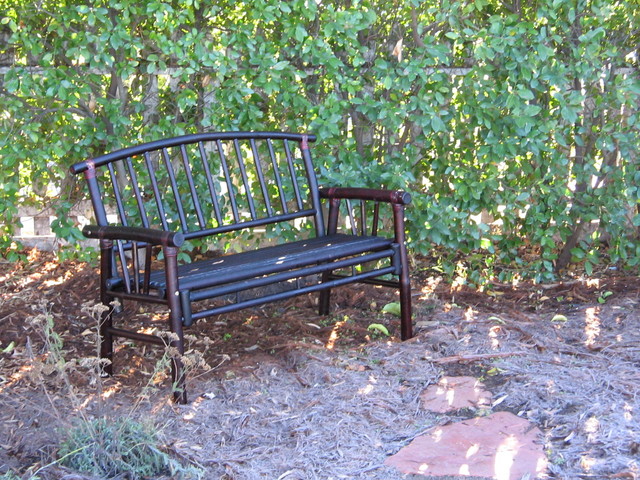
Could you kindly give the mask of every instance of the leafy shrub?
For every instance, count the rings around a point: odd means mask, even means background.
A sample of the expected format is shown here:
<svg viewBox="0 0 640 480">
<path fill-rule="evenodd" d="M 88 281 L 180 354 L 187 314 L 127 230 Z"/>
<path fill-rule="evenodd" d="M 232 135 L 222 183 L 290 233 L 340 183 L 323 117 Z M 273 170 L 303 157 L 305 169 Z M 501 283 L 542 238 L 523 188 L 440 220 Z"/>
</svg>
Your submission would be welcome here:
<svg viewBox="0 0 640 480">
<path fill-rule="evenodd" d="M 9 471 L 1 475 L 0 476 L 0 480 L 21 480 L 21 477 L 10 471 Z M 36 480 L 39 478 L 37 477 L 33 477 L 28 480 Z"/>
<path fill-rule="evenodd" d="M 164 136 L 207 130 L 312 130 L 321 140 L 316 155 L 324 182 L 408 189 L 415 199 L 407 214 L 413 251 L 428 254 L 435 245 L 444 249 L 445 271 L 455 271 L 452 252 L 470 255 L 468 271 L 505 281 L 516 275 L 548 280 L 573 262 L 581 262 L 587 274 L 604 261 L 633 269 L 640 263 L 638 170 L 640 83 L 637 55 L 639 12 L 632 2 L 542 0 L 534 3 L 487 0 L 407 1 L 392 5 L 383 0 L 266 2 L 234 3 L 190 0 L 138 2 L 126 0 L 104 6 L 79 6 L 73 1 L 33 2 L 0 0 L 10 37 L 5 54 L 16 58 L 0 83 L 0 114 L 3 188 L 0 192 L 0 211 L 7 220 L 0 228 L 0 248 L 8 249 L 19 203 L 53 206 L 60 214 L 54 230 L 61 237 L 73 239 L 78 233 L 64 214 L 84 193 L 65 173 L 69 163 L 125 145 Z"/>
<path fill-rule="evenodd" d="M 155 478 L 169 474 L 173 478 L 198 478 L 202 474 L 194 468 L 186 468 L 160 449 L 158 437 L 153 425 L 139 422 L 127 417 L 117 419 L 99 418 L 88 422 L 82 421 L 67 432 L 58 452 L 60 464 L 75 470 L 107 479 L 121 477 L 126 474 L 127 478 L 135 479 L 146 478 Z"/>
</svg>

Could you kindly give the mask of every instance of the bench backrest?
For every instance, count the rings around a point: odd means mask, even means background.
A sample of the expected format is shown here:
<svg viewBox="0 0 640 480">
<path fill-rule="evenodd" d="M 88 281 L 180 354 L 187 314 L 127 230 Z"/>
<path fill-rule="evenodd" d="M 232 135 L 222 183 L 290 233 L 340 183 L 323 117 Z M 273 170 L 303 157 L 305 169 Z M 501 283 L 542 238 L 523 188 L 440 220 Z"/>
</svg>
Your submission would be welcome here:
<svg viewBox="0 0 640 480">
<path fill-rule="evenodd" d="M 161 140 L 127 148 L 78 163 L 70 167 L 73 173 L 84 173 L 88 184 L 97 224 L 144 227 L 182 233 L 189 239 L 310 217 L 314 221 L 317 235 L 325 235 L 316 177 L 309 149 L 309 142 L 315 141 L 315 136 L 276 132 L 226 132 L 196 134 Z"/>
</svg>

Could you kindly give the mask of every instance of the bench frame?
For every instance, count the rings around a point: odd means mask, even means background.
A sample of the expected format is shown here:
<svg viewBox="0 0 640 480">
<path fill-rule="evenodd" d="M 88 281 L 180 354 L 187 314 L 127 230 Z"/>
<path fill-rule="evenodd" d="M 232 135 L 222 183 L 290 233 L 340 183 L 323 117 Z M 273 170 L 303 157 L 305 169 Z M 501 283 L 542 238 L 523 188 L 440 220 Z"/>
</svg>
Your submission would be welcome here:
<svg viewBox="0 0 640 480">
<path fill-rule="evenodd" d="M 404 191 L 358 188 L 318 188 L 308 142 L 316 141 L 314 135 L 277 132 L 227 132 L 188 135 L 151 142 L 123 149 L 75 164 L 69 170 L 74 174 L 84 173 L 94 211 L 96 224 L 83 228 L 84 236 L 100 240 L 100 301 L 108 307 L 100 321 L 100 356 L 105 359 L 104 374 L 113 374 L 113 343 L 115 336 L 158 345 L 170 345 L 176 353 L 171 358 L 175 402 L 187 403 L 184 369 L 181 358 L 185 351 L 183 330 L 195 320 L 312 292 L 319 292 L 319 314 L 329 314 L 331 288 L 360 281 L 399 290 L 401 339 L 412 337 L 411 294 L 408 259 L 405 243 L 404 209 L 411 197 Z M 178 252 L 186 240 L 211 237 L 303 218 L 311 218 L 315 237 L 221 257 L 219 261 L 178 266 Z M 113 320 L 122 309 L 113 303 L 115 299 L 165 304 L 169 311 L 169 339 L 116 327 Z M 224 144 L 235 153 L 251 219 L 243 219 L 235 198 L 225 200 L 233 211 L 232 221 L 224 221 L 220 213 L 223 203 L 214 193 L 218 193 L 211 174 L 213 156 L 222 166 L 213 165 L 230 181 Z M 294 279 L 295 288 L 193 312 L 192 303 Z M 212 197 L 206 199 L 215 204 L 216 225 L 212 227 L 203 206 L 195 177 L 204 175 Z M 283 175 L 276 163 L 275 145 L 280 145 L 292 178 L 290 198 L 284 199 Z M 393 235 L 387 238 L 377 232 L 385 226 L 380 217 L 380 204 L 391 205 Z M 254 162 L 257 193 L 252 196 L 246 171 L 248 163 L 241 152 L 248 152 Z M 283 210 L 277 213 L 276 201 L 269 202 L 259 212 L 258 199 L 278 189 Z M 340 233 L 341 208 L 347 204 L 351 234 Z M 162 193 L 155 168 L 167 170 L 170 189 Z M 178 220 L 167 222 L 169 206 L 164 196 L 173 194 Z M 157 206 L 157 218 L 162 217 L 160 227 L 150 224 L 147 200 Z M 163 252 L 163 268 L 152 270 L 152 254 L 156 246 Z M 182 166 L 189 192 L 179 191 L 175 165 Z M 124 205 L 128 197 L 138 208 L 138 222 L 131 217 Z M 304 189 L 298 186 L 294 168 L 304 169 Z M 136 169 L 145 167 L 150 185 L 144 186 Z M 360 219 L 353 218 L 352 201 L 359 202 Z M 300 278 L 318 277 L 318 282 L 300 285 Z M 200 159 L 190 158 L 187 147 L 197 149 Z M 329 202 L 326 228 L 322 201 Z M 109 208 L 117 209 L 118 220 L 110 219 Z M 273 175 L 277 179 L 268 178 L 269 156 Z M 110 194 L 115 197 L 115 207 L 107 201 Z M 351 268 L 351 275 L 339 273 L 345 268 Z M 239 195 L 229 183 L 228 193 Z M 367 226 L 367 215 L 372 211 L 372 219 Z M 191 208 L 182 200 L 190 197 Z M 307 259 L 306 248 L 315 258 Z M 158 160 L 154 168 L 151 155 Z M 287 202 L 294 204 L 298 207 L 288 208 Z M 293 167 L 297 160 L 303 167 Z M 377 263 L 374 268 L 361 267 Z M 294 153 L 297 145 L 300 157 Z"/>
</svg>

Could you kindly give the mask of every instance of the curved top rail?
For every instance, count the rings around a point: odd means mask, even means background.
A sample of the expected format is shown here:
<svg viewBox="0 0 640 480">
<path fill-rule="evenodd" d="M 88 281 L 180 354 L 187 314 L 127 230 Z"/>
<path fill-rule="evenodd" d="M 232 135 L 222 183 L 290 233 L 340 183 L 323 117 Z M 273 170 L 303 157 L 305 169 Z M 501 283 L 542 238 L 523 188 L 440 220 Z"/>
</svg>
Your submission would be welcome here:
<svg viewBox="0 0 640 480">
<path fill-rule="evenodd" d="M 142 153 L 185 144 L 190 144 L 208 141 L 242 139 L 269 139 L 288 140 L 300 142 L 315 142 L 317 136 L 309 134 L 304 134 L 281 132 L 261 132 L 217 132 L 190 134 L 148 142 L 118 150 L 87 160 L 75 164 L 70 167 L 70 173 L 77 174 L 83 172 L 91 168 L 107 164 L 111 162 L 142 154 Z"/>
</svg>

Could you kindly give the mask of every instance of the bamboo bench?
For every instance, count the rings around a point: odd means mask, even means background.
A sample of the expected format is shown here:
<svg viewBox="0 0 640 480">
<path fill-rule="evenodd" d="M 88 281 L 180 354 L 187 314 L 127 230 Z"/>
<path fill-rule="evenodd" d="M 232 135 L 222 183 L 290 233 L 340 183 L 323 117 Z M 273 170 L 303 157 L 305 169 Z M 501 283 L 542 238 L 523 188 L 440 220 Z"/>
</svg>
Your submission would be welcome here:
<svg viewBox="0 0 640 480">
<path fill-rule="evenodd" d="M 398 289 L 401 307 L 401 339 L 412 337 L 411 298 L 404 228 L 404 208 L 411 196 L 401 191 L 354 188 L 318 188 L 309 146 L 316 136 L 276 132 L 228 132 L 195 134 L 156 141 L 126 148 L 75 164 L 70 169 L 73 174 L 85 174 L 97 225 L 84 226 L 84 236 L 100 240 L 100 301 L 107 307 L 100 324 L 100 355 L 107 360 L 104 373 L 111 376 L 114 336 L 161 345 L 167 340 L 113 324 L 121 312 L 114 300 L 165 304 L 169 311 L 170 345 L 176 349 L 171 366 L 175 401 L 186 404 L 185 375 L 180 356 L 184 354 L 183 330 L 196 320 L 307 293 L 319 291 L 319 312 L 324 315 L 329 313 L 330 291 L 334 287 L 355 282 L 366 282 Z M 241 239 L 243 233 L 265 231 L 280 241 L 274 245 L 248 248 L 238 253 L 182 264 L 178 262 L 179 251 L 187 241 L 223 245 L 223 238 Z M 162 268 L 153 269 L 158 250 Z M 325 222 L 322 202 L 328 202 L 328 216 Z M 386 218 L 380 205 L 390 213 Z M 279 289 L 265 288 L 277 284 Z M 378 231 L 389 231 L 387 237 Z"/>
</svg>

